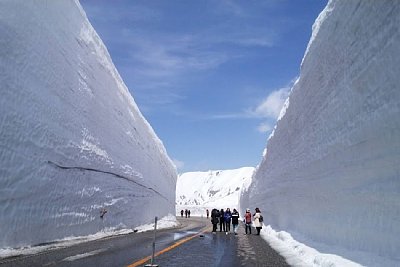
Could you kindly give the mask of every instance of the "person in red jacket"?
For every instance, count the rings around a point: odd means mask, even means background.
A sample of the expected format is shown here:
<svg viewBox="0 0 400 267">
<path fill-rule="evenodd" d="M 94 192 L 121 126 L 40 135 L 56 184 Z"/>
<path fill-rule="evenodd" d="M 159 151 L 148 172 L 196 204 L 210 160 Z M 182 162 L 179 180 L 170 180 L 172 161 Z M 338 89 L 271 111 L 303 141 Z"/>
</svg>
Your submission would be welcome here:
<svg viewBox="0 0 400 267">
<path fill-rule="evenodd" d="M 245 233 L 247 234 L 251 234 L 251 221 L 252 223 L 251 216 L 252 216 L 250 210 L 251 209 L 246 209 L 246 212 L 244 217 L 245 229 Z"/>
</svg>

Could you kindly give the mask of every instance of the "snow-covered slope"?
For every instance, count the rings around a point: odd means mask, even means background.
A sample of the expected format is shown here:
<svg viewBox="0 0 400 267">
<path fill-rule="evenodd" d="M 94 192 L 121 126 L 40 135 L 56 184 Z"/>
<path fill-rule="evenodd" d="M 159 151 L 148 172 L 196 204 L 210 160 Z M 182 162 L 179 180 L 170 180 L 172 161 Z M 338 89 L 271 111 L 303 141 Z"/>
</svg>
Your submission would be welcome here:
<svg viewBox="0 0 400 267">
<path fill-rule="evenodd" d="M 234 208 L 239 208 L 239 199 L 240 193 L 243 189 L 247 189 L 251 182 L 251 178 L 254 171 L 254 167 L 244 167 L 239 169 L 229 170 L 217 170 L 205 172 L 189 172 L 179 175 L 177 182 L 176 195 L 176 205 L 177 214 L 179 214 L 182 209 L 191 209 L 191 214 L 199 216 L 205 215 L 205 210 L 215 208 L 230 208 L 231 210 Z"/>
<path fill-rule="evenodd" d="M 241 200 L 242 205 L 261 208 L 265 219 L 274 229 L 291 233 L 294 238 L 323 252 L 334 253 L 370 266 L 399 265 L 400 235 L 400 27 L 400 2 L 396 1 L 331 1 L 315 22 L 311 39 L 302 63 L 299 79 L 295 84 L 275 129 L 268 143 L 266 153 L 253 178 L 252 184 Z"/>
<path fill-rule="evenodd" d="M 162 144 L 140 112 L 114 66 L 104 45 L 88 21 L 78 1 L 0 1 L 0 82 L 1 86 L 0 111 L 0 248 L 36 244 L 70 236 L 78 236 L 92 234 L 101 230 L 127 228 L 150 222 L 155 215 L 162 216 L 175 211 L 175 190 L 177 173 Z M 101 208 L 106 208 L 108 212 L 100 219 Z"/>
</svg>

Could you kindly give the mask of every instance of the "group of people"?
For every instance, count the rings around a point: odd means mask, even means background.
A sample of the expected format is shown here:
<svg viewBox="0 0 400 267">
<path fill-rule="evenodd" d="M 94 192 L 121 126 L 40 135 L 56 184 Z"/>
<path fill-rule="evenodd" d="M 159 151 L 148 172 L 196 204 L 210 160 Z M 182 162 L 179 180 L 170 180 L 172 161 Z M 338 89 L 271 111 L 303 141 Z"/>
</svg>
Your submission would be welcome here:
<svg viewBox="0 0 400 267">
<path fill-rule="evenodd" d="M 251 210 L 247 208 L 246 211 L 244 218 L 245 230 L 245 234 L 251 234 L 251 230 L 252 218 L 253 217 L 254 225 L 255 229 L 256 227 L 257 235 L 260 235 L 260 232 L 262 228 L 263 222 L 263 217 L 259 208 L 255 208 L 255 213 L 252 215 L 250 211 Z"/>
<path fill-rule="evenodd" d="M 184 213 L 185 213 L 185 217 L 188 218 L 189 217 L 190 219 L 190 212 L 191 214 L 190 210 L 186 209 L 185 210 L 181 210 L 180 214 L 181 212 L 181 216 L 182 218 Z"/>
<path fill-rule="evenodd" d="M 213 232 L 217 232 L 218 225 L 219 223 L 219 231 L 229 233 L 231 229 L 231 223 L 232 225 L 234 234 L 237 235 L 237 230 L 239 222 L 239 212 L 235 209 L 233 209 L 232 213 L 228 207 L 225 211 L 224 209 L 219 210 L 214 208 L 211 212 L 211 222 L 213 225 Z M 251 225 L 254 220 L 254 225 L 257 231 L 257 235 L 259 235 L 262 228 L 263 217 L 262 217 L 260 209 L 256 207 L 254 215 L 251 214 L 250 209 L 246 209 L 246 213 L 245 213 L 243 221 L 245 225 L 245 234 L 251 234 Z M 207 208 L 206 213 L 209 219 L 209 211 Z"/>
</svg>

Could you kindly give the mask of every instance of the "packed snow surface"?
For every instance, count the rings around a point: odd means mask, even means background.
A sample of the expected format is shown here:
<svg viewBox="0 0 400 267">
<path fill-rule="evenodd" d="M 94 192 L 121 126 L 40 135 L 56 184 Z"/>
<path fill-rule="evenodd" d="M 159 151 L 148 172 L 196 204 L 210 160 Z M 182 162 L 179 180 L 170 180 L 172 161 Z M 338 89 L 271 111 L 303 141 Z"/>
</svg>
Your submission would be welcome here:
<svg viewBox="0 0 400 267">
<path fill-rule="evenodd" d="M 233 211 L 233 208 L 239 209 L 239 199 L 241 191 L 245 189 L 250 185 L 252 176 L 254 172 L 254 167 L 244 167 L 239 169 L 229 170 L 211 170 L 207 172 L 189 172 L 179 175 L 177 182 L 176 195 L 176 211 L 179 215 L 181 210 L 189 209 L 191 211 L 191 215 L 200 216 L 206 216 L 206 208 L 211 212 L 212 208 L 224 209 L 229 208 Z"/>
<path fill-rule="evenodd" d="M 311 39 L 302 62 L 299 78 L 295 84 L 275 129 L 268 142 L 265 155 L 253 178 L 252 183 L 241 199 L 241 206 L 259 207 L 264 215 L 266 225 L 270 225 L 274 231 L 288 233 L 296 240 L 325 253 L 336 254 L 364 265 L 375 266 L 400 266 L 400 92 L 399 88 L 400 44 L 400 1 L 368 1 L 356 0 L 351 1 L 330 1 L 315 23 Z"/>
<path fill-rule="evenodd" d="M 0 51 L 1 55 L 0 70 L 1 95 L 0 102 L 0 248 L 11 248 L 35 245 L 74 236 L 92 235 L 107 229 L 129 229 L 151 222 L 155 216 L 162 217 L 175 212 L 176 171 L 161 142 L 143 117 L 114 66 L 104 45 L 89 22 L 78 1 L 6 1 L 0 2 Z M 107 211 L 101 219 L 101 211 Z"/>
</svg>

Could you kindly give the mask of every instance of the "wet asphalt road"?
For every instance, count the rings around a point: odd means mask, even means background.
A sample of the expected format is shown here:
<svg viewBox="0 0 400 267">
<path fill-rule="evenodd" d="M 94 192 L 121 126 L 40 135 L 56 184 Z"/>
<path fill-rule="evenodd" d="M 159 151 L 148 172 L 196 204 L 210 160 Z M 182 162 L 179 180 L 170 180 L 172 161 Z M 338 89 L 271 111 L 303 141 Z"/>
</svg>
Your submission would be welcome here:
<svg viewBox="0 0 400 267">
<path fill-rule="evenodd" d="M 245 235 L 244 225 L 240 225 L 238 229 L 238 236 L 231 233 L 227 235 L 221 231 L 214 234 L 209 231 L 205 233 L 203 237 L 198 237 L 193 239 L 189 242 L 183 244 L 172 251 L 161 255 L 155 259 L 155 263 L 160 266 L 202 266 L 206 267 L 211 266 L 268 266 L 274 267 L 289 266 L 282 257 L 275 251 L 259 236 L 255 235 Z M 255 228 L 252 233 L 256 233 Z"/>
<path fill-rule="evenodd" d="M 288 266 L 282 257 L 273 250 L 269 246 L 260 236 L 252 235 L 244 235 L 244 228 L 240 224 L 237 235 L 221 233 L 212 234 L 210 221 L 204 218 L 193 217 L 188 219 L 179 219 L 181 226 L 174 229 L 166 229 L 157 232 L 156 251 L 165 251 L 156 257 L 154 263 L 160 266 L 282 266 Z M 94 266 L 98 267 L 105 266 L 143 266 L 150 261 L 139 261 L 152 254 L 153 231 L 142 233 L 135 233 L 92 241 L 69 247 L 48 251 L 34 255 L 0 259 L 0 267 L 23 266 Z M 182 241 L 181 245 L 170 246 Z M 198 235 L 202 231 L 206 231 Z"/>
</svg>

